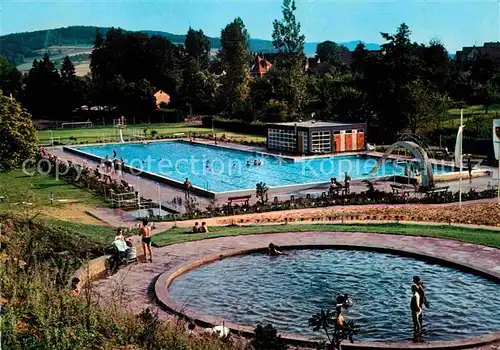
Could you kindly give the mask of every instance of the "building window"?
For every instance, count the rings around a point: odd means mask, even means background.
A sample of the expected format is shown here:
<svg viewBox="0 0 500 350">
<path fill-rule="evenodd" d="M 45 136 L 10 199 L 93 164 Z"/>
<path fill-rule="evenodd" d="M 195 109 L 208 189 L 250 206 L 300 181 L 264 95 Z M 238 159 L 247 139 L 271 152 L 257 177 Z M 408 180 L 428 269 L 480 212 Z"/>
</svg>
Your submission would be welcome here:
<svg viewBox="0 0 500 350">
<path fill-rule="evenodd" d="M 274 149 L 292 152 L 296 151 L 296 135 L 294 130 L 281 129 L 277 129 L 270 128 L 268 131 L 268 146 L 270 149 Z"/>
<path fill-rule="evenodd" d="M 329 131 L 319 131 L 317 132 L 312 132 L 311 135 L 311 151 L 317 153 L 330 153 L 331 151 L 331 132 Z"/>
<path fill-rule="evenodd" d="M 309 136 L 307 131 L 299 131 L 299 135 L 302 139 L 302 152 L 307 153 L 309 152 L 309 139 L 308 141 Z"/>
</svg>

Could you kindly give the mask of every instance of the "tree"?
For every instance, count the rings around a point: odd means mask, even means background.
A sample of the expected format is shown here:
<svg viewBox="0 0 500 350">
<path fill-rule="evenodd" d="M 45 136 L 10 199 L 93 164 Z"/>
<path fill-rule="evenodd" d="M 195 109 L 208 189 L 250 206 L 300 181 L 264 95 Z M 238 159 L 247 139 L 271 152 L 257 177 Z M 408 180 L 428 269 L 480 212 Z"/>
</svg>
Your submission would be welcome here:
<svg viewBox="0 0 500 350">
<path fill-rule="evenodd" d="M 285 343 L 282 339 L 278 334 L 277 330 L 270 324 L 263 326 L 258 324 L 254 331 L 255 335 L 250 344 L 251 349 L 260 350 L 285 350 L 288 348 Z"/>
<path fill-rule="evenodd" d="M 20 166 L 25 160 L 36 157 L 37 147 L 37 132 L 31 120 L 30 114 L 24 111 L 19 103 L 14 99 L 4 96 L 0 90 L 0 138 L 2 141 L 2 146 L 0 149 L 0 169 L 7 170 Z"/>
<path fill-rule="evenodd" d="M 215 104 L 217 89 L 217 82 L 214 74 L 209 72 L 207 69 L 202 69 L 198 60 L 187 58 L 184 67 L 182 78 L 183 82 L 179 90 L 179 95 L 180 103 L 184 106 L 189 106 L 191 113 L 200 114 L 211 113 L 215 112 Z"/>
<path fill-rule="evenodd" d="M 483 105 L 485 109 L 485 114 L 487 114 L 490 106 L 500 102 L 500 87 L 492 82 L 491 81 L 477 89 L 477 101 Z"/>
<path fill-rule="evenodd" d="M 61 79 L 59 73 L 46 53 L 40 61 L 34 60 L 33 65 L 27 76 L 24 95 L 24 102 L 25 106 L 32 115 L 37 118 L 46 117 L 60 118 L 61 114 L 61 107 L 60 103 L 61 91 Z"/>
<path fill-rule="evenodd" d="M 0 56 L 0 90 L 8 97 L 11 93 L 15 98 L 20 89 L 21 81 L 22 74 L 17 70 L 17 68 L 11 64 L 4 56 Z"/>
<path fill-rule="evenodd" d="M 265 204 L 267 201 L 267 193 L 269 189 L 264 182 L 260 182 L 256 184 L 256 195 L 259 199 L 260 197 L 260 202 L 261 204 Z"/>
<path fill-rule="evenodd" d="M 430 82 L 438 92 L 445 93 L 451 76 L 451 68 L 449 55 L 443 44 L 439 40 L 434 39 L 430 41 L 429 46 L 422 45 L 420 49 L 421 51 L 422 65 L 421 63 L 422 71 L 422 78 Z"/>
<path fill-rule="evenodd" d="M 121 76 L 125 82 L 132 82 L 137 83 L 144 79 L 148 81 L 156 89 L 160 89 L 168 93 L 174 101 L 177 97 L 177 93 L 181 82 L 181 71 L 180 67 L 181 49 L 164 37 L 156 35 L 150 36 L 144 33 L 136 32 L 129 32 L 125 33 L 120 29 L 111 28 L 106 34 L 105 40 L 97 32 L 94 49 L 91 55 L 91 70 L 93 78 L 97 80 L 100 89 L 104 89 L 108 83 L 114 80 L 117 76 Z M 100 91 L 106 101 L 107 97 L 104 90 Z"/>
<path fill-rule="evenodd" d="M 67 55 L 63 61 L 60 71 L 61 81 L 61 96 L 60 101 L 61 109 L 65 115 L 69 114 L 76 108 L 80 106 L 84 103 L 84 90 L 83 81 L 76 76 L 76 71 L 74 66 L 70 59 Z"/>
<path fill-rule="evenodd" d="M 304 69 L 304 56 L 303 51 L 305 36 L 300 33 L 301 25 L 296 21 L 295 14 L 296 8 L 294 0 L 283 0 L 282 11 L 283 18 L 280 20 L 274 20 L 272 37 L 273 39 L 273 45 L 278 52 L 277 63 L 271 70 L 275 70 L 275 74 L 268 74 L 272 82 L 272 86 L 276 89 L 275 99 L 287 103 L 287 111 L 290 115 L 290 119 L 296 117 L 306 104 L 308 99 L 307 90 L 307 82 Z"/>
<path fill-rule="evenodd" d="M 138 82 L 127 82 L 123 88 L 123 94 L 121 100 L 118 105 L 124 116 L 129 117 L 149 117 L 156 106 L 156 102 L 154 97 L 152 88 L 150 84 L 147 80 L 144 79 Z"/>
<path fill-rule="evenodd" d="M 60 71 L 61 80 L 64 82 L 70 82 L 76 80 L 76 71 L 74 66 L 69 57 L 70 56 L 66 56 L 63 61 Z"/>
<path fill-rule="evenodd" d="M 309 324 L 315 332 L 320 330 L 324 331 L 330 344 L 326 347 L 329 350 L 341 350 L 341 341 L 349 339 L 353 343 L 353 336 L 359 334 L 359 327 L 352 320 L 344 321 L 342 326 L 337 325 L 337 319 L 338 315 L 335 311 L 327 310 L 323 310 L 313 315 L 309 320 Z"/>
<path fill-rule="evenodd" d="M 275 19 L 273 22 L 273 31 L 272 36 L 274 48 L 280 53 L 279 57 L 281 58 L 281 64 L 292 64 L 298 59 L 302 59 L 305 37 L 301 32 L 301 27 L 300 23 L 296 21 L 295 14 L 296 9 L 295 0 L 283 0 L 282 9 L 283 18 L 280 20 Z"/>
<path fill-rule="evenodd" d="M 404 121 L 411 133 L 415 134 L 419 131 L 428 131 L 430 125 L 432 125 L 432 122 L 442 116 L 442 97 L 437 92 L 420 80 L 416 80 L 403 86 L 401 90 L 401 114 L 400 118 Z"/>
<path fill-rule="evenodd" d="M 248 43 L 249 35 L 241 18 L 238 17 L 221 31 L 221 47 L 218 53 L 218 57 L 221 61 L 223 72 L 221 79 L 220 96 L 226 111 L 231 116 L 237 116 L 238 111 L 244 106 L 249 95 L 249 88 L 250 78 L 248 68 L 249 53 L 248 52 Z"/>
<path fill-rule="evenodd" d="M 201 29 L 196 31 L 190 27 L 187 33 L 185 41 L 185 49 L 188 56 L 193 59 L 197 60 L 201 68 L 204 69 L 208 68 L 208 64 L 210 48 L 211 47 L 210 42 Z"/>
<path fill-rule="evenodd" d="M 365 63 L 366 59 L 367 61 L 368 51 L 364 43 L 360 42 L 359 42 L 356 47 L 352 54 L 352 56 L 351 69 L 355 72 L 362 73 L 364 69 Z"/>
<path fill-rule="evenodd" d="M 342 59 L 343 53 L 349 50 L 344 46 L 340 46 L 330 40 L 319 43 L 316 49 L 316 58 L 322 62 L 326 62 L 333 65 L 343 65 Z"/>
</svg>

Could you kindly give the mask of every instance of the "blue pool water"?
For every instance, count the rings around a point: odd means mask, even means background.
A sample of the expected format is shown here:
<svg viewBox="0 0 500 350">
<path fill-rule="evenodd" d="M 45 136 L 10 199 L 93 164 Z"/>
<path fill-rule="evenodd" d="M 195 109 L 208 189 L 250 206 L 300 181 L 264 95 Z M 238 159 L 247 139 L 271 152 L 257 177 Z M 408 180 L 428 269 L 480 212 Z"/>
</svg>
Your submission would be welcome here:
<svg viewBox="0 0 500 350">
<path fill-rule="evenodd" d="M 500 320 L 498 308 L 500 304 L 500 285 L 481 277 L 451 268 L 401 256 L 374 252 L 327 249 L 323 250 L 294 250 L 287 256 L 270 257 L 264 254 L 255 254 L 224 259 L 195 269 L 176 278 L 168 288 L 169 296 L 187 309 L 235 323 L 253 326 L 271 323 L 281 332 L 300 334 L 312 338 L 322 337 L 322 333 L 315 333 L 308 325 L 308 318 L 322 309 L 334 308 L 333 296 L 348 293 L 353 301 L 353 306 L 344 311 L 344 318 L 354 320 L 360 327 L 360 333 L 355 339 L 366 341 L 400 341 L 412 339 L 412 324 L 410 306 L 412 275 L 418 275 L 422 278 L 430 306 L 424 309 L 423 338 L 428 341 L 451 340 L 471 337 L 500 330 Z"/>
<path fill-rule="evenodd" d="M 188 177 L 193 185 L 214 192 L 222 192 L 255 188 L 256 183 L 263 181 L 270 187 L 320 182 L 325 182 L 334 176 L 342 183 L 344 176 L 344 172 L 348 172 L 352 179 L 371 178 L 375 176 L 367 173 L 377 164 L 378 158 L 363 156 L 339 156 L 310 159 L 293 162 L 279 157 L 269 156 L 225 148 L 175 141 L 165 142 L 114 144 L 72 147 L 79 150 L 102 157 L 107 155 L 111 158 L 115 149 L 119 158 L 123 158 L 127 165 L 167 177 L 182 182 Z M 376 176 L 404 174 L 404 164 L 388 161 L 379 168 Z M 436 167 L 434 172 L 439 173 L 453 171 L 450 167 Z M 260 159 L 263 165 L 257 166 L 253 165 L 255 159 Z M 247 160 L 252 165 L 246 166 Z"/>
</svg>

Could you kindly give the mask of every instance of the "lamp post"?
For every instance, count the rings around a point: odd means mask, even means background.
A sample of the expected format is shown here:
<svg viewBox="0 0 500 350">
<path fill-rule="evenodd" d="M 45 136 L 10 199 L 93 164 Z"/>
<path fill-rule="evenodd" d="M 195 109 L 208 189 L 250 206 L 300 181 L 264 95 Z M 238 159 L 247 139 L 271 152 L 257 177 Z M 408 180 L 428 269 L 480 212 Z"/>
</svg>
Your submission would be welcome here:
<svg viewBox="0 0 500 350">
<path fill-rule="evenodd" d="M 162 215 L 161 214 L 161 188 L 159 183 L 157 183 L 158 197 L 158 216 Z"/>
<path fill-rule="evenodd" d="M 463 109 L 461 109 L 460 113 L 460 127 L 461 131 L 460 136 L 461 140 L 460 141 L 460 147 L 459 152 L 460 150 L 459 159 L 459 207 L 461 210 L 462 204 L 462 178 L 463 158 L 463 151 L 462 147 L 463 133 Z"/>
<path fill-rule="evenodd" d="M 53 134 L 52 130 L 48 130 L 49 133 L 50 131 L 51 137 L 50 135 L 51 141 L 51 145 L 53 146 L 54 139 L 53 138 Z"/>
</svg>

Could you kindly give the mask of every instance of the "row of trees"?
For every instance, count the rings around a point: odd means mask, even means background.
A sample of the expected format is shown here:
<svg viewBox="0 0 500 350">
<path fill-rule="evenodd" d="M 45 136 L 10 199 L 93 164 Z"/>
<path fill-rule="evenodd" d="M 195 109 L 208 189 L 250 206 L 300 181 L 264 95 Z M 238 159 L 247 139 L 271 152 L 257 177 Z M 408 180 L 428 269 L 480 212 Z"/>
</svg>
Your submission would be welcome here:
<svg viewBox="0 0 500 350">
<path fill-rule="evenodd" d="M 162 36 L 125 32 L 119 29 L 109 29 L 104 36 L 98 31 L 91 56 L 91 73 L 84 77 L 77 77 L 70 59 L 66 58 L 58 71 L 48 56 L 34 62 L 31 71 L 21 79 L 20 73 L 5 60 L 0 60 L 0 88 L 6 94 L 13 93 L 36 118 L 49 117 L 67 119 L 73 109 L 84 104 L 90 106 L 115 106 L 127 117 L 145 117 L 155 108 L 153 93 L 159 88 L 171 96 L 171 108 L 181 109 L 187 114 L 210 114 L 221 113 L 230 118 L 254 121 L 296 120 L 314 112 L 321 120 L 362 121 L 368 122 L 374 137 L 389 138 L 402 131 L 423 133 L 440 127 L 449 107 L 454 104 L 482 104 L 487 107 L 500 100 L 500 73 L 490 57 L 480 56 L 471 65 L 461 66 L 453 63 L 442 43 L 434 40 L 425 45 L 412 42 L 408 25 L 402 24 L 394 34 L 380 33 L 385 42 L 378 52 L 369 52 L 361 42 L 352 53 L 350 64 L 343 59 L 346 49 L 328 40 L 318 45 L 316 57 L 328 65 L 326 74 L 305 74 L 304 36 L 295 15 L 296 9 L 294 0 L 283 0 L 282 18 L 274 20 L 272 36 L 275 52 L 270 59 L 274 66 L 262 76 L 251 76 L 249 69 L 255 57 L 249 52 L 249 34 L 241 18 L 237 18 L 222 29 L 219 50 L 214 60 L 210 56 L 210 42 L 201 30 L 188 29 L 184 47 L 176 46 Z"/>
</svg>

